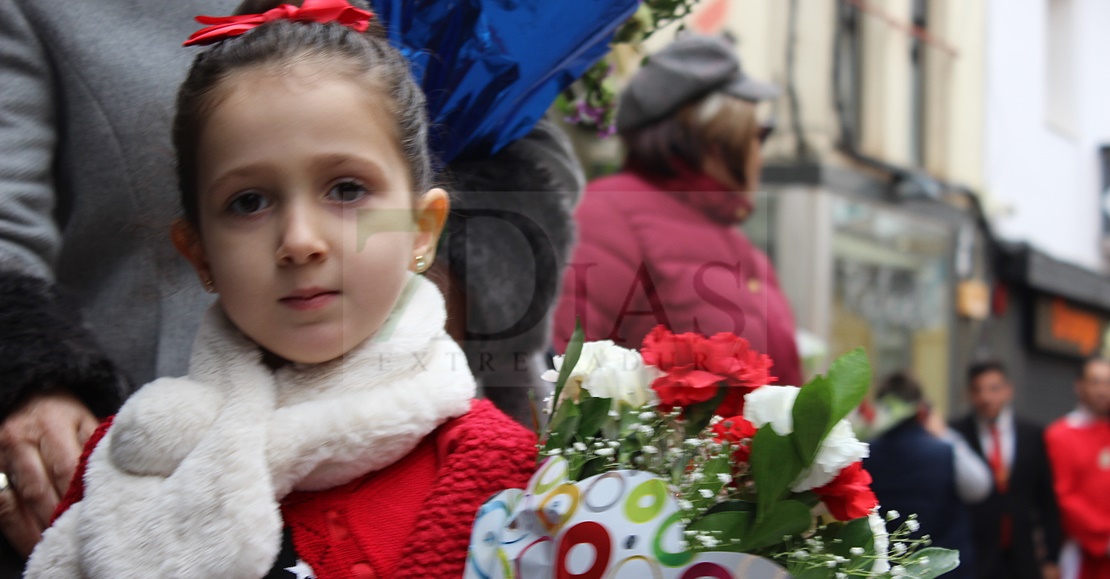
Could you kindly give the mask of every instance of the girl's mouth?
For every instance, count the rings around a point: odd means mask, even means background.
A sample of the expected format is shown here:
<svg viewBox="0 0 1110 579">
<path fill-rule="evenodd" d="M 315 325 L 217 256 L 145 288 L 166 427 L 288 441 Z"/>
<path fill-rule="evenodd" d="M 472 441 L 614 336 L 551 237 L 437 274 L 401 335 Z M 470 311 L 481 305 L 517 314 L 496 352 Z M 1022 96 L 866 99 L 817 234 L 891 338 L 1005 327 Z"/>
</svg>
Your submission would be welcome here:
<svg viewBox="0 0 1110 579">
<path fill-rule="evenodd" d="M 280 299 L 279 302 L 292 309 L 300 311 L 306 311 L 319 309 L 328 305 L 338 298 L 339 291 L 326 290 L 315 288 L 311 288 L 306 290 L 298 290 L 287 296 Z"/>
</svg>

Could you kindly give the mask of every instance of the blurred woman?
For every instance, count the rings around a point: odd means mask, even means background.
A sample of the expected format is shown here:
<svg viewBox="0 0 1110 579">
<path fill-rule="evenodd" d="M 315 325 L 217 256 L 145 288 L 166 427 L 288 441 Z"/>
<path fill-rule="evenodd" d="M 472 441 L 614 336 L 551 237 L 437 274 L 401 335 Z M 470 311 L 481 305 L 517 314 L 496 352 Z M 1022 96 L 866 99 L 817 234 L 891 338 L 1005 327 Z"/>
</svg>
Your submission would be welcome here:
<svg viewBox="0 0 1110 579">
<path fill-rule="evenodd" d="M 591 182 L 576 212 L 580 236 L 566 275 L 556 315 L 554 343 L 562 351 L 579 319 L 587 340 L 611 340 L 625 347 L 638 348 L 646 334 L 659 323 L 676 332 L 733 332 L 749 340 L 754 348 L 770 355 L 775 362 L 772 372 L 781 384 L 800 384 L 802 379 L 793 316 L 768 258 L 736 227 L 751 215 L 762 167 L 761 144 L 769 131 L 757 122 L 756 103 L 777 96 L 778 89 L 745 75 L 732 45 L 720 38 L 687 34 L 649 58 L 621 95 L 616 127 L 628 153 L 623 171 Z"/>
</svg>

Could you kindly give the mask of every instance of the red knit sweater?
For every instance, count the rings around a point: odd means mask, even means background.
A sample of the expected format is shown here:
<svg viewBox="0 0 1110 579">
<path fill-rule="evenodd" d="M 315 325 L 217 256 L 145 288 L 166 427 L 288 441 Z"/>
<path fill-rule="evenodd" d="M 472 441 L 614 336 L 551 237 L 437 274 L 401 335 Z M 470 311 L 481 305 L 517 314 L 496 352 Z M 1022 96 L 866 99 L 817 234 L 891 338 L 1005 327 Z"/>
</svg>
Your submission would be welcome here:
<svg viewBox="0 0 1110 579">
<path fill-rule="evenodd" d="M 390 467 L 327 491 L 292 493 L 282 501 L 283 521 L 292 529 L 294 545 L 299 556 L 313 568 L 317 579 L 346 578 L 439 578 L 460 577 L 463 573 L 471 528 L 479 506 L 499 490 L 525 487 L 534 470 L 536 451 L 534 435 L 496 409 L 489 401 L 474 401 L 469 413 L 444 425 L 426 439 L 413 452 Z M 89 454 L 111 425 L 110 417 L 88 441 L 72 484 L 55 514 L 55 518 L 84 497 L 83 477 Z"/>
</svg>

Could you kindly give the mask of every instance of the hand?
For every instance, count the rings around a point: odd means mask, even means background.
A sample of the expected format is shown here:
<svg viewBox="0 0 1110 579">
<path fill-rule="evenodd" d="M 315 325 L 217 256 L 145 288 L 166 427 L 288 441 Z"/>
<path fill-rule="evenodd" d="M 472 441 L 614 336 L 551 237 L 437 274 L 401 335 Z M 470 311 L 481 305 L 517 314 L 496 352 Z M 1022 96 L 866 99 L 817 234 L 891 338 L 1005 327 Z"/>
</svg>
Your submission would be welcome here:
<svg viewBox="0 0 1110 579">
<path fill-rule="evenodd" d="M 33 395 L 22 402 L 0 426 L 0 471 L 8 477 L 9 487 L 0 492 L 0 530 L 17 551 L 27 557 L 40 539 L 74 474 L 83 446 L 99 422 L 81 401 L 67 391 L 55 390 Z"/>
<path fill-rule="evenodd" d="M 1054 563 L 1047 563 L 1047 562 L 1042 565 L 1042 579 L 1060 579 L 1061 577 L 1059 566 Z"/>
</svg>

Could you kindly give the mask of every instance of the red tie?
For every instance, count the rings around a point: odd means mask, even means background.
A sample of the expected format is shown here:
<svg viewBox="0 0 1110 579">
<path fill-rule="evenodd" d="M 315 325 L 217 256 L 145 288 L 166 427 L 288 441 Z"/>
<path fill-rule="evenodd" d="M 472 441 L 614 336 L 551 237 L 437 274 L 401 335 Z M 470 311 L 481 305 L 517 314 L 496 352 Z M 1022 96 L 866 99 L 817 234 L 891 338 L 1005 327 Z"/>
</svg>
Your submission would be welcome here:
<svg viewBox="0 0 1110 579">
<path fill-rule="evenodd" d="M 997 489 L 1000 494 L 1006 494 L 1008 487 L 1008 475 L 1003 460 L 1001 438 L 997 424 L 991 423 L 990 428 L 991 441 L 992 447 L 988 459 L 989 465 L 993 473 Z M 1000 529 L 999 546 L 1003 549 L 1010 547 L 1012 531 L 1012 521 L 1009 513 L 1004 513 L 1000 521 Z"/>
</svg>

